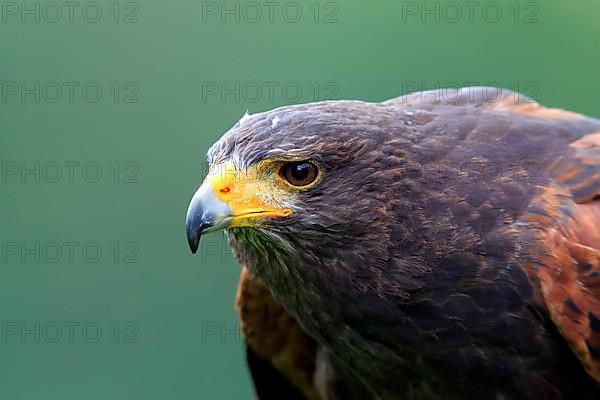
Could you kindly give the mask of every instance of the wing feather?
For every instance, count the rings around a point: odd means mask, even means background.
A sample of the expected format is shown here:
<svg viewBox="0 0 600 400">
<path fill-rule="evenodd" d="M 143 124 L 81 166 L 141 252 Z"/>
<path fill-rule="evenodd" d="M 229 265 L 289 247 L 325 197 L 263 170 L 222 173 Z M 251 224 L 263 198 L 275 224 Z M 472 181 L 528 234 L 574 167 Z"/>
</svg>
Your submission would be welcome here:
<svg viewBox="0 0 600 400">
<path fill-rule="evenodd" d="M 553 321 L 589 374 L 600 383 L 600 133 L 593 133 L 584 136 L 570 145 L 565 155 L 555 162 L 552 168 L 558 186 L 547 188 L 534 205 L 537 210 L 544 211 L 529 219 L 536 225 L 551 228 L 539 230 L 544 251 L 538 255 L 539 267 L 535 268 L 545 304 Z"/>
</svg>

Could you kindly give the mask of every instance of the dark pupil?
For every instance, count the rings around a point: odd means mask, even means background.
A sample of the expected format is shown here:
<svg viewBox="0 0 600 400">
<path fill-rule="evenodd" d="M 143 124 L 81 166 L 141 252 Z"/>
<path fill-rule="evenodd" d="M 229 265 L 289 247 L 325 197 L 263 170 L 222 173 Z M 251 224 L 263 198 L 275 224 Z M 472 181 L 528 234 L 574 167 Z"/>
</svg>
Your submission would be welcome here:
<svg viewBox="0 0 600 400">
<path fill-rule="evenodd" d="M 307 178 L 309 174 L 309 164 L 305 163 L 301 163 L 303 164 L 297 164 L 292 167 L 292 169 L 291 173 L 294 179 L 301 181 Z"/>
</svg>

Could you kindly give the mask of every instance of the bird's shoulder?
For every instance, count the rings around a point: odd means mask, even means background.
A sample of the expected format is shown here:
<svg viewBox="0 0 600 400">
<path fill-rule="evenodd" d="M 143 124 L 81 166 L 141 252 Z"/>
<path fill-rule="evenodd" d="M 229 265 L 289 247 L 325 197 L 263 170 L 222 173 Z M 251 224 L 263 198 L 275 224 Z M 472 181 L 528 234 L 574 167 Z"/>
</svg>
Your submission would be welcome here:
<svg viewBox="0 0 600 400">
<path fill-rule="evenodd" d="M 575 113 L 546 107 L 513 92 L 506 91 L 492 99 L 491 88 L 465 88 L 452 94 L 437 91 L 414 94 L 386 102 L 398 112 L 415 116 L 415 137 L 421 137 L 418 148 L 420 174 L 414 174 L 432 189 L 416 194 L 416 203 L 426 206 L 421 214 L 415 209 L 410 218 L 421 218 L 420 227 L 435 226 L 435 231 L 447 232 L 439 239 L 445 249 L 474 251 L 457 253 L 467 260 L 483 255 L 479 270 L 501 269 L 506 255 L 514 254 L 524 267 L 536 293 L 536 300 L 547 313 L 591 377 L 600 382 L 600 121 Z M 429 180 L 421 171 L 431 172 L 421 165 L 436 160 L 437 166 L 452 165 L 454 174 L 430 174 Z M 444 238 L 460 237 L 462 241 L 448 244 Z M 405 183 L 398 192 L 405 196 L 408 187 Z M 442 285 L 449 279 L 436 279 L 436 285 Z M 452 263 L 447 263 L 440 273 L 446 272 Z M 460 266 L 471 265 L 461 258 Z M 399 240 L 403 249 L 405 240 Z"/>
<path fill-rule="evenodd" d="M 539 289 L 542 301 L 553 321 L 587 371 L 596 381 L 600 382 L 600 132 L 586 135 L 570 144 L 568 150 L 549 167 L 553 180 L 551 184 L 545 186 L 532 201 L 525 216 L 526 225 L 540 246 L 532 257 L 533 262 L 525 263 L 526 269 Z"/>
</svg>

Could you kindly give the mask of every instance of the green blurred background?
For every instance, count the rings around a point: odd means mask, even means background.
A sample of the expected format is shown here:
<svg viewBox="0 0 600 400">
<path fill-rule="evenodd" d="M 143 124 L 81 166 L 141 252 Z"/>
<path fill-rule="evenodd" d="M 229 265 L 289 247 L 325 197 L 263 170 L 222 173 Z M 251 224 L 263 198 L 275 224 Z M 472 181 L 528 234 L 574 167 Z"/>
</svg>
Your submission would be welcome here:
<svg viewBox="0 0 600 400">
<path fill-rule="evenodd" d="M 413 89 L 476 84 L 495 85 L 522 90 L 545 104 L 600 117 L 597 94 L 600 84 L 600 9 L 596 0 L 519 2 L 507 1 L 470 3 L 377 1 L 263 2 L 138 1 L 134 2 L 1 2 L 0 43 L 0 233 L 0 379 L 3 399 L 250 399 L 253 393 L 238 332 L 233 304 L 239 271 L 219 234 L 205 238 L 198 256 L 190 255 L 184 233 L 184 217 L 188 201 L 202 177 L 205 151 L 247 110 L 252 113 L 292 103 L 341 98 L 381 101 Z"/>
</svg>

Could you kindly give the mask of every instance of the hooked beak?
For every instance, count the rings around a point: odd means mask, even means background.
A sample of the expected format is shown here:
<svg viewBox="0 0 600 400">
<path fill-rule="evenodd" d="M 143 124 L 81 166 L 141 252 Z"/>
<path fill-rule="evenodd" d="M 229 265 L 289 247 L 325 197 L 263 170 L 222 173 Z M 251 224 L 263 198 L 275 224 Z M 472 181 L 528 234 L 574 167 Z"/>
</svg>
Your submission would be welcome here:
<svg viewBox="0 0 600 400">
<path fill-rule="evenodd" d="M 216 196 L 210 182 L 204 182 L 191 199 L 186 216 L 186 233 L 189 246 L 193 254 L 197 252 L 202 234 L 226 228 L 232 220 L 230 207 Z"/>
<path fill-rule="evenodd" d="M 271 204 L 263 199 L 265 192 L 271 190 L 259 179 L 252 179 L 253 174 L 240 173 L 230 161 L 216 166 L 193 196 L 188 207 L 186 218 L 186 231 L 188 243 L 192 252 L 197 252 L 202 234 L 232 227 L 254 227 L 259 225 L 261 219 L 273 217 L 284 217 L 292 214 L 292 209 L 283 209 Z"/>
</svg>

